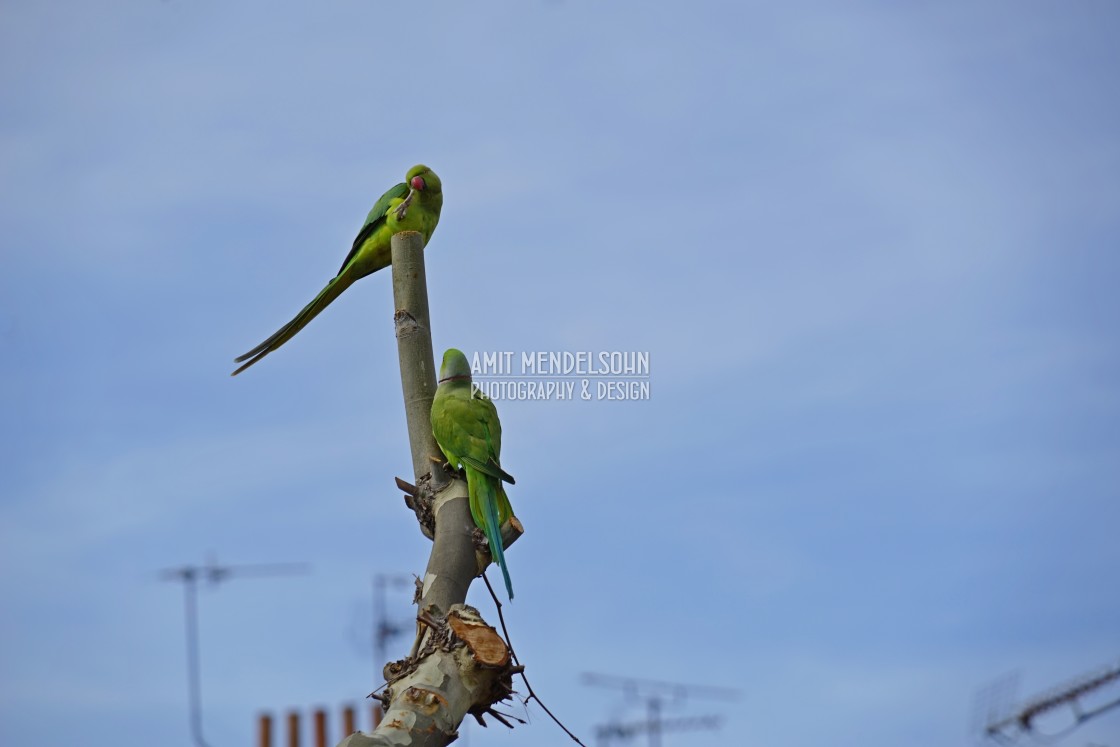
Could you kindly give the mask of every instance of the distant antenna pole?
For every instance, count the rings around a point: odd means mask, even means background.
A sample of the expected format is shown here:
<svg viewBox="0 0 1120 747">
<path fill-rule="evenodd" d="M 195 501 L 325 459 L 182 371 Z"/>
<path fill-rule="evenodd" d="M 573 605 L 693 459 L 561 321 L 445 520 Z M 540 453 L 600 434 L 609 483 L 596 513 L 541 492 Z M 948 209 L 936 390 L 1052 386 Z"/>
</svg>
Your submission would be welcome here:
<svg viewBox="0 0 1120 747">
<path fill-rule="evenodd" d="M 375 686 L 384 680 L 384 667 L 387 662 L 387 644 L 393 638 L 405 632 L 404 626 L 389 619 L 386 606 L 385 592 L 388 586 L 395 588 L 406 588 L 412 581 L 412 577 L 400 574 L 379 574 L 374 575 L 373 586 L 374 622 L 373 637 L 374 651 Z"/>
<path fill-rule="evenodd" d="M 188 675 L 189 720 L 193 741 L 199 747 L 209 747 L 202 733 L 198 652 L 197 607 L 197 578 L 199 569 L 192 567 L 185 567 L 176 571 L 165 571 L 163 575 L 168 580 L 174 580 L 170 574 L 178 574 L 178 580 L 183 581 L 185 596 L 185 617 Z"/>
<path fill-rule="evenodd" d="M 650 747 L 660 747 L 662 734 L 667 731 L 691 731 L 703 729 L 719 729 L 721 719 L 717 716 L 707 716 L 666 719 L 662 717 L 664 701 L 669 698 L 678 701 L 684 701 L 689 697 L 730 701 L 736 701 L 739 695 L 738 691 L 727 688 L 702 685 L 687 685 L 678 683 L 630 678 L 592 673 L 583 673 L 582 678 L 583 684 L 621 690 L 627 695 L 646 701 L 647 721 L 628 723 L 610 722 L 599 727 L 597 731 L 601 744 L 605 745 L 612 737 L 627 739 L 643 731 L 647 734 Z"/>
<path fill-rule="evenodd" d="M 991 722 L 984 728 L 985 736 L 1003 742 L 1012 742 L 1021 734 L 1037 733 L 1034 722 L 1035 718 L 1049 711 L 1068 705 L 1073 712 L 1074 720 L 1068 732 L 1090 719 L 1120 705 L 1120 699 L 1107 702 L 1090 710 L 1084 710 L 1079 702 L 1080 698 L 1106 685 L 1120 680 L 1120 662 L 1103 670 L 1080 678 L 1034 698 L 1015 710 L 1012 714 L 1000 720 Z"/>
<path fill-rule="evenodd" d="M 196 747 L 210 747 L 203 736 L 200 681 L 200 655 L 197 606 L 197 584 L 200 576 L 214 586 L 232 575 L 263 576 L 290 575 L 306 572 L 310 568 L 305 564 L 286 564 L 219 566 L 212 561 L 203 566 L 184 566 L 180 568 L 163 570 L 160 575 L 165 580 L 182 582 L 184 586 L 184 606 L 187 658 L 189 722 L 193 741 Z"/>
</svg>

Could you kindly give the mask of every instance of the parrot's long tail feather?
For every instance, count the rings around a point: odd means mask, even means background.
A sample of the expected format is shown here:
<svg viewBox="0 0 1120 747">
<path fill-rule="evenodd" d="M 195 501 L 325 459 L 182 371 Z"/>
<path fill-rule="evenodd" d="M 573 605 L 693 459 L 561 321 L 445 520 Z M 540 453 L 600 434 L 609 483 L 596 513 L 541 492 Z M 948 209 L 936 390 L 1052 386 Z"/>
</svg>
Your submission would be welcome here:
<svg viewBox="0 0 1120 747">
<path fill-rule="evenodd" d="M 349 275 L 339 274 L 328 283 L 317 296 L 298 313 L 294 318 L 263 342 L 248 352 L 236 358 L 235 363 L 245 362 L 230 375 L 236 376 L 288 341 L 354 282 Z"/>
<path fill-rule="evenodd" d="M 509 600 L 514 598 L 511 582 L 504 554 L 500 531 L 500 523 L 497 490 L 501 490 L 500 484 L 492 478 L 478 473 L 472 468 L 467 468 L 469 492 L 473 500 L 476 495 L 481 505 L 477 506 L 477 512 L 472 509 L 477 524 L 480 513 L 482 520 L 482 530 L 486 536 L 492 557 L 499 566 L 502 572 Z M 471 485 L 472 480 L 476 485 Z"/>
</svg>

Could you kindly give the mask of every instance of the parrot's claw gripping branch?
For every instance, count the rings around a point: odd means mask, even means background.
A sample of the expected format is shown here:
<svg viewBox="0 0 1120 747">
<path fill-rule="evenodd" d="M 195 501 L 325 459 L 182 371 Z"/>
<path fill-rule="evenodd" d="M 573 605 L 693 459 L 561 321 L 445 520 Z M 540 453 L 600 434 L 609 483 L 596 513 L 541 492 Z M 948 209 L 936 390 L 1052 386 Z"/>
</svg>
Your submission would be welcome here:
<svg viewBox="0 0 1120 747">
<path fill-rule="evenodd" d="M 447 460 L 436 457 L 431 457 L 431 461 L 436 464 L 440 465 L 443 470 L 449 478 L 457 478 L 466 479 L 466 474 L 465 469 L 459 469 L 454 467 Z"/>
</svg>

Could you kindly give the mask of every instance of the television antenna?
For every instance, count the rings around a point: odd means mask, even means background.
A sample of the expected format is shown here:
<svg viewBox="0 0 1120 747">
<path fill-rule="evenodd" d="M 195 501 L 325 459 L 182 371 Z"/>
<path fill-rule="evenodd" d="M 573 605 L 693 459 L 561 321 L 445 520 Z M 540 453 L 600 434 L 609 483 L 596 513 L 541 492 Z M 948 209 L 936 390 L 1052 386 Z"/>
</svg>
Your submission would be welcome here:
<svg viewBox="0 0 1120 747">
<path fill-rule="evenodd" d="M 733 689 L 706 685 L 689 685 L 664 681 L 648 680 L 593 673 L 583 673 L 582 684 L 620 690 L 629 697 L 644 701 L 647 713 L 646 720 L 627 723 L 612 721 L 598 726 L 596 731 L 600 744 L 606 746 L 611 739 L 629 739 L 644 731 L 647 735 L 649 747 L 660 747 L 662 733 L 669 731 L 715 730 L 720 728 L 722 721 L 721 717 L 714 715 L 665 719 L 661 716 L 666 702 L 682 703 L 690 697 L 695 698 L 733 702 L 738 700 L 739 692 Z"/>
<path fill-rule="evenodd" d="M 184 587 L 184 610 L 186 637 L 189 720 L 192 738 L 196 747 L 210 747 L 203 736 L 200 682 L 200 656 L 198 631 L 197 586 L 201 579 L 213 587 L 233 576 L 254 577 L 295 575 L 308 572 L 311 568 L 305 563 L 261 564 L 250 565 L 220 566 L 211 560 L 202 566 L 187 565 L 162 571 L 159 576 L 164 580 L 181 582 Z"/>
<path fill-rule="evenodd" d="M 387 661 L 387 647 L 390 640 L 406 632 L 408 625 L 392 621 L 387 613 L 386 598 L 386 590 L 389 586 L 395 589 L 403 589 L 413 584 L 413 577 L 408 575 L 379 573 L 374 576 L 373 585 L 374 624 L 373 630 L 375 685 L 384 680 L 384 668 Z"/>
<path fill-rule="evenodd" d="M 1120 705 L 1120 697 L 1093 707 L 1085 708 L 1081 702 L 1082 698 L 1110 684 L 1120 681 L 1120 661 L 1101 670 L 1082 676 L 1034 697 L 1010 710 L 1009 714 L 990 719 L 983 730 L 984 736 L 1004 744 L 1011 744 L 1024 734 L 1036 739 L 1049 740 L 1060 738 L 1071 732 L 1085 722 Z M 1065 706 L 1071 710 L 1073 718 L 1072 723 L 1058 733 L 1043 733 L 1038 728 L 1036 718 L 1046 713 L 1057 710 Z"/>
</svg>

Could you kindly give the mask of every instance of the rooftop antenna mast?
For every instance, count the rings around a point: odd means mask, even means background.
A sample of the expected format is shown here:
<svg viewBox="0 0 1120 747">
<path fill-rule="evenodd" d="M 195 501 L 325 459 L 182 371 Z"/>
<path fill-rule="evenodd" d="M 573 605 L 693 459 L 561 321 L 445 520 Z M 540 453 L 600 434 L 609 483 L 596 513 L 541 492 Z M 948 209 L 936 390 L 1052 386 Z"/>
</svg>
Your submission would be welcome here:
<svg viewBox="0 0 1120 747">
<path fill-rule="evenodd" d="M 184 604 L 187 658 L 189 720 L 193 742 L 197 747 L 210 747 L 203 735 L 199 668 L 200 664 L 197 603 L 197 586 L 200 579 L 214 586 L 232 576 L 286 576 L 309 572 L 309 565 L 301 563 L 241 565 L 233 566 L 219 566 L 212 560 L 201 566 L 189 565 L 162 571 L 160 577 L 164 580 L 182 582 L 184 587 Z"/>
<path fill-rule="evenodd" d="M 1046 739 L 1059 737 L 1075 729 L 1086 721 L 1120 705 L 1120 697 L 1088 709 L 1082 706 L 1081 699 L 1106 685 L 1120 681 L 1120 660 L 1111 666 L 1083 676 L 1034 697 L 1011 711 L 1010 715 L 992 718 L 984 728 L 984 736 L 1008 745 L 1022 735 Z M 1064 706 L 1071 708 L 1073 719 L 1072 724 L 1058 734 L 1048 734 L 1040 733 L 1035 722 L 1036 717 Z"/>
<path fill-rule="evenodd" d="M 690 731 L 704 729 L 716 730 L 720 727 L 721 717 L 713 715 L 667 719 L 661 716 L 666 700 L 683 701 L 690 697 L 734 702 L 738 700 L 739 692 L 729 688 L 701 685 L 690 685 L 661 681 L 639 679 L 585 672 L 582 676 L 583 684 L 620 690 L 630 697 L 646 701 L 647 717 L 645 721 L 622 723 L 614 721 L 598 726 L 597 733 L 600 743 L 605 746 L 611 738 L 627 739 L 643 731 L 647 734 L 649 747 L 660 747 L 662 733 L 668 731 Z"/>
<path fill-rule="evenodd" d="M 405 632 L 406 626 L 390 619 L 386 608 L 386 587 L 399 589 L 408 587 L 414 581 L 411 576 L 400 574 L 385 574 L 379 573 L 374 576 L 373 585 L 374 620 L 373 638 L 374 650 L 375 685 L 384 680 L 384 667 L 387 662 L 387 646 L 389 641 Z"/>
</svg>

